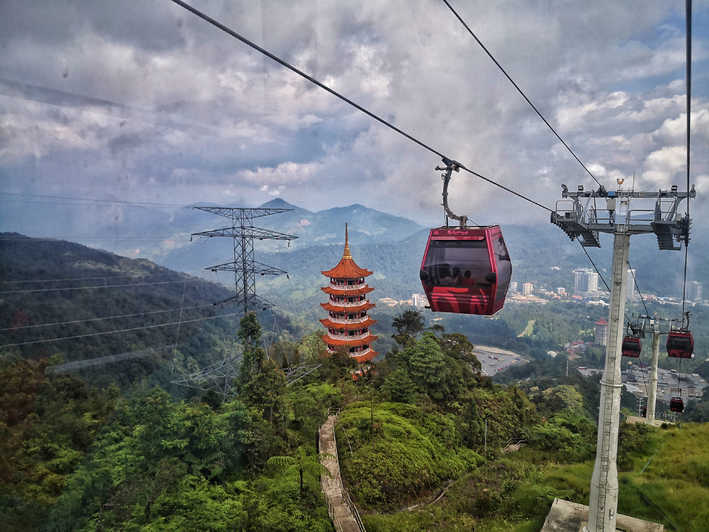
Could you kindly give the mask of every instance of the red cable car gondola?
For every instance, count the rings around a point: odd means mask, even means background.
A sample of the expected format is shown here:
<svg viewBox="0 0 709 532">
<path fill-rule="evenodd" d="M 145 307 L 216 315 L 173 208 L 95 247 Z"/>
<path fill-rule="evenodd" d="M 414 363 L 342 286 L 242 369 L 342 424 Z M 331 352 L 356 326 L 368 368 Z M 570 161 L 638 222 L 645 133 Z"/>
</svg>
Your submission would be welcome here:
<svg viewBox="0 0 709 532">
<path fill-rule="evenodd" d="M 693 349 L 694 345 L 692 333 L 688 329 L 672 330 L 668 335 L 666 346 L 667 352 L 669 357 L 687 359 L 693 358 Z"/>
<path fill-rule="evenodd" d="M 420 269 L 420 277 L 431 311 L 491 315 L 503 307 L 511 276 L 511 261 L 499 226 L 467 226 L 468 217 L 455 215 L 448 206 L 448 187 L 452 172 L 460 169 L 459 163 L 443 158 L 444 166 L 435 168 L 443 171 L 443 204 L 447 226 L 431 229 Z M 460 227 L 448 227 L 449 218 L 459 221 Z"/>
<path fill-rule="evenodd" d="M 442 227 L 431 230 L 421 266 L 420 275 L 423 288 L 432 311 L 488 315 L 494 314 L 503 307 L 511 276 L 511 261 L 499 226 L 454 228 Z"/>
<path fill-rule="evenodd" d="M 684 409 L 684 405 L 682 397 L 678 396 L 672 396 L 670 402 L 670 410 L 673 412 L 681 413 Z"/>
<path fill-rule="evenodd" d="M 641 351 L 642 345 L 639 337 L 628 335 L 624 337 L 622 344 L 622 356 L 634 358 L 639 358 Z"/>
</svg>

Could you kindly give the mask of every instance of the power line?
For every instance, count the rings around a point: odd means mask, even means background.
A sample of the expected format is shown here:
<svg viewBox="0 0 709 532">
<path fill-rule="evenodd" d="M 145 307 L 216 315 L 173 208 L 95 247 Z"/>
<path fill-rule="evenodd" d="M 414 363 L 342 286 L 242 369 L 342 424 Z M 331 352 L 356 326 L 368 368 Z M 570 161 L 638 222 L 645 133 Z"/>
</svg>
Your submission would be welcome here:
<svg viewBox="0 0 709 532">
<path fill-rule="evenodd" d="M 189 307 L 149 311 L 137 313 L 116 315 L 85 319 L 60 322 L 55 322 L 27 325 L 14 327 L 0 328 L 0 332 L 10 331 L 14 332 L 20 330 L 45 327 L 70 325 L 84 323 L 117 319 L 136 317 L 165 313 L 182 311 L 183 310 L 192 310 L 202 308 L 211 307 L 215 306 L 211 303 L 207 304 L 191 306 Z"/>
<path fill-rule="evenodd" d="M 233 316 L 242 312 L 233 312 L 214 316 L 184 320 L 152 325 L 137 327 L 85 334 L 44 339 L 0 345 L 0 349 L 3 348 L 54 342 L 106 335 L 123 333 L 169 326 L 211 320 Z"/>
<path fill-rule="evenodd" d="M 56 292 L 95 289 L 101 289 L 124 288 L 150 286 L 171 284 L 185 282 L 202 282 L 202 279 L 195 279 L 186 281 L 182 280 L 165 281 L 142 283 L 134 283 L 111 285 L 99 285 L 79 287 L 44 288 L 40 289 L 23 289 L 4 291 L 0 291 L 0 295 L 8 295 L 26 293 L 33 293 Z"/>
<path fill-rule="evenodd" d="M 451 5 L 447 0 L 442 0 L 455 16 L 500 70 L 529 105 L 574 158 L 594 181 L 600 186 L 602 185 L 599 181 L 558 133 L 555 129 L 543 115 L 512 78 L 468 25 Z"/>
<path fill-rule="evenodd" d="M 443 153 L 404 131 L 388 121 L 363 107 L 294 66 L 248 39 L 237 32 L 181 0 L 170 0 L 176 4 L 233 37 L 307 80 L 370 117 L 442 159 L 449 160 Z M 549 212 L 554 212 L 550 208 L 512 189 L 468 168 L 464 165 L 455 161 L 460 168 L 477 177 Z"/>
<path fill-rule="evenodd" d="M 108 279 L 112 280 L 129 277 L 133 278 L 135 277 L 129 274 L 124 275 L 104 276 L 95 276 L 53 279 L 35 279 L 13 280 L 0 280 L 0 283 L 10 284 L 11 283 L 37 283 L 62 282 L 75 281 L 98 280 L 104 280 Z"/>
<path fill-rule="evenodd" d="M 95 236 L 87 236 L 77 235 L 65 236 L 45 237 L 41 237 L 37 238 L 33 237 L 21 238 L 17 237 L 9 238 L 0 238 L 0 242 L 25 242 L 30 243 L 47 242 L 51 242 L 55 243 L 61 241 L 75 242 L 80 240 L 107 241 L 156 241 L 174 238 L 175 235 L 167 236 L 143 237 L 119 237 L 107 236 L 103 237 Z"/>
<path fill-rule="evenodd" d="M 8 196 L 38 198 L 56 200 L 65 200 L 79 202 L 84 202 L 108 204 L 144 206 L 163 207 L 187 207 L 189 205 L 173 203 L 148 202 L 121 200 L 114 200 L 94 198 L 85 198 L 65 196 L 38 194 L 18 193 L 12 192 L 0 191 L 0 195 Z"/>
</svg>

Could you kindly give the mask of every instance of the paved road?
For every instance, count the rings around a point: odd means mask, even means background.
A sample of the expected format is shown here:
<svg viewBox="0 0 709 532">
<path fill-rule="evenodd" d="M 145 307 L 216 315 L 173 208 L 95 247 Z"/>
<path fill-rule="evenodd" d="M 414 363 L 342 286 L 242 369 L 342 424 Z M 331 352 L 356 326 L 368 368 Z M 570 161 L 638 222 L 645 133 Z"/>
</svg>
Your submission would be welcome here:
<svg viewBox="0 0 709 532">
<path fill-rule="evenodd" d="M 335 415 L 330 415 L 319 431 L 319 452 L 326 455 L 320 457 L 322 464 L 330 471 L 330 476 L 321 475 L 321 487 L 326 498 L 335 529 L 339 532 L 358 532 L 362 530 L 358 524 L 345 498 L 340 472 L 335 435 Z"/>
</svg>

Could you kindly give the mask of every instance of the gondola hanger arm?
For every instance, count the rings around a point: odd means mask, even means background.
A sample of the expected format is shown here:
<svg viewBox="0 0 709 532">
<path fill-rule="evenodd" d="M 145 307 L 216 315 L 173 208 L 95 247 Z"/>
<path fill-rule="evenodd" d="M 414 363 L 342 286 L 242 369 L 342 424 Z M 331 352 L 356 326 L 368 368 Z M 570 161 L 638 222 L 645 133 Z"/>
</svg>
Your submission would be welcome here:
<svg viewBox="0 0 709 532">
<path fill-rule="evenodd" d="M 442 194 L 444 211 L 446 216 L 446 225 L 449 218 L 459 221 L 461 228 L 466 228 L 468 217 L 464 215 L 457 215 L 453 213 L 448 204 L 448 187 L 453 170 L 457 172 L 461 169 L 461 164 L 456 161 L 445 158 L 441 160 L 445 166 L 438 166 L 434 169 L 438 171 L 443 171 L 442 177 L 443 181 L 443 190 Z"/>
</svg>

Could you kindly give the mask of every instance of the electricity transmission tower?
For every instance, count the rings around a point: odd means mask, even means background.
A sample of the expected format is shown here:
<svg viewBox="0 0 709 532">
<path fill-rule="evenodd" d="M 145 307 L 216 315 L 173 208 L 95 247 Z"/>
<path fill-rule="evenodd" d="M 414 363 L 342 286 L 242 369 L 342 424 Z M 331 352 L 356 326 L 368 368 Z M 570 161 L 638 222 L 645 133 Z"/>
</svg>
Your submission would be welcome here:
<svg viewBox="0 0 709 532">
<path fill-rule="evenodd" d="M 254 256 L 254 240 L 285 240 L 290 244 L 297 236 L 257 227 L 254 224 L 254 219 L 293 210 L 284 208 L 245 208 L 223 207 L 197 207 L 193 208 L 228 218 L 231 222 L 230 226 L 192 234 L 191 237 L 227 237 L 233 239 L 233 260 L 225 263 L 204 268 L 215 272 L 222 271 L 229 271 L 234 273 L 235 295 L 216 304 L 235 302 L 241 306 L 246 314 L 250 308 L 269 305 L 262 299 L 257 297 L 255 285 L 256 275 L 275 275 L 288 274 L 284 270 L 258 262 Z"/>
<path fill-rule="evenodd" d="M 254 240 L 283 240 L 289 242 L 297 238 L 296 236 L 254 226 L 254 219 L 293 210 L 284 208 L 246 208 L 224 207 L 197 207 L 193 208 L 228 218 L 232 222 L 229 226 L 192 234 L 191 237 L 223 237 L 232 238 L 233 260 L 204 268 L 215 272 L 222 271 L 234 272 L 235 295 L 215 304 L 235 303 L 241 306 L 245 314 L 251 309 L 270 306 L 270 304 L 256 295 L 256 276 L 288 274 L 285 270 L 264 264 L 255 260 Z M 241 353 L 231 353 L 225 355 L 223 359 L 197 371 L 180 377 L 172 382 L 178 385 L 199 389 L 203 391 L 213 391 L 221 395 L 226 399 L 231 397 L 235 394 L 234 382 L 239 373 Z"/>
<path fill-rule="evenodd" d="M 681 243 L 688 244 L 690 223 L 689 215 L 679 216 L 678 208 L 681 201 L 696 197 L 694 186 L 688 192 L 679 192 L 674 185 L 669 191 L 649 192 L 626 191 L 621 188 L 622 180 L 618 180 L 619 190 L 607 191 L 601 186 L 598 191 L 585 191 L 581 185 L 575 193 L 562 184 L 562 200 L 558 200 L 550 221 L 561 228 L 572 240 L 577 238 L 584 247 L 600 247 L 599 232 L 614 234 L 610 307 L 609 312 L 609 335 L 606 350 L 605 367 L 602 379 L 596 455 L 590 490 L 588 531 L 597 532 L 616 530 L 618 488 L 617 457 L 620 405 L 622 383 L 621 374 L 621 348 L 623 339 L 629 247 L 631 235 L 654 233 L 660 250 L 679 250 Z M 631 199 L 655 199 L 654 209 L 630 209 Z M 605 208 L 597 208 L 597 200 L 605 204 Z"/>
</svg>

